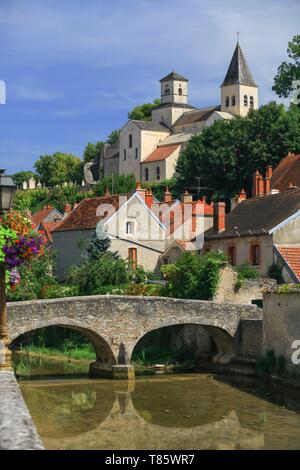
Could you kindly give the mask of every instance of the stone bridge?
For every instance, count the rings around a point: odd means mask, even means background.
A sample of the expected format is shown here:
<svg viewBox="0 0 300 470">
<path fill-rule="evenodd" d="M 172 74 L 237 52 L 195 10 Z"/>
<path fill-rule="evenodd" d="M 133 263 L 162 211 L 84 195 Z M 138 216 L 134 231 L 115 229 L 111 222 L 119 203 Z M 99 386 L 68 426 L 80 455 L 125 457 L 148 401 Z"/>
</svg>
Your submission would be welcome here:
<svg viewBox="0 0 300 470">
<path fill-rule="evenodd" d="M 149 332 L 164 327 L 176 325 L 203 325 L 212 337 L 217 347 L 217 353 L 213 359 L 217 362 L 228 362 L 236 354 L 234 338 L 241 320 L 261 320 L 262 310 L 252 305 L 244 305 L 192 300 L 151 297 L 123 296 L 89 296 L 47 300 L 27 301 L 8 304 L 8 317 L 10 340 L 13 341 L 21 335 L 40 328 L 51 326 L 61 326 L 80 331 L 94 346 L 97 360 L 90 366 L 90 375 L 103 377 L 130 378 L 134 376 L 134 369 L 130 364 L 133 350 L 142 337 Z"/>
</svg>

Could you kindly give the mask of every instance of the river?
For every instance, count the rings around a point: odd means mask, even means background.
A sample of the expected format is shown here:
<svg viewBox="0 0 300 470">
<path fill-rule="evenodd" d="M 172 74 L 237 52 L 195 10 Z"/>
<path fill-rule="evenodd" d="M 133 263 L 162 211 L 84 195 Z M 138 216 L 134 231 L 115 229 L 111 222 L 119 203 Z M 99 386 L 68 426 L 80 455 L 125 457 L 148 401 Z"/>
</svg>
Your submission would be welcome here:
<svg viewBox="0 0 300 470">
<path fill-rule="evenodd" d="M 281 387 L 264 383 L 258 380 L 227 377 L 200 373 L 175 375 L 177 374 L 139 376 L 134 382 L 102 380 L 90 380 L 84 376 L 60 376 L 20 380 L 21 391 L 46 448 L 51 449 L 144 449 L 148 450 L 165 449 L 300 449 L 300 392 L 287 390 Z M 55 373 L 54 362 L 50 360 L 49 373 Z M 72 372 L 72 368 L 64 365 L 64 371 Z M 62 364 L 57 362 L 58 371 L 62 373 Z M 43 374 L 48 361 L 43 361 Z"/>
</svg>

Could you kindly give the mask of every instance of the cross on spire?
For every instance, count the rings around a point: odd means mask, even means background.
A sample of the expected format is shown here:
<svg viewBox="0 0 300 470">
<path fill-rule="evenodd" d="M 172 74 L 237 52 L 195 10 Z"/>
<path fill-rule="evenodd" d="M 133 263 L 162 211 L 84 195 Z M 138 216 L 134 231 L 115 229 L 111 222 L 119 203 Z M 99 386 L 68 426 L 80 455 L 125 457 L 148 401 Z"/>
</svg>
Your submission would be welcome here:
<svg viewBox="0 0 300 470">
<path fill-rule="evenodd" d="M 240 33 L 238 29 L 236 35 L 237 33 L 237 42 L 239 42 Z"/>
</svg>

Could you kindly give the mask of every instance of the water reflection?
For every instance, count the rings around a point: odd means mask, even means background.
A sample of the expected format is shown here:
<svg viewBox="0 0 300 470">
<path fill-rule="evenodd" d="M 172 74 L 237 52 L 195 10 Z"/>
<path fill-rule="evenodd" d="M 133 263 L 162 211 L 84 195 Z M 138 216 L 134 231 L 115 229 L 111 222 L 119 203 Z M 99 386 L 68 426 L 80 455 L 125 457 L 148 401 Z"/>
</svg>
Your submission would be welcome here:
<svg viewBox="0 0 300 470">
<path fill-rule="evenodd" d="M 140 378 L 128 390 L 128 383 L 102 380 L 93 381 L 85 380 L 28 381 L 21 384 L 23 394 L 46 448 L 55 449 L 213 449 L 299 448 L 300 438 L 300 416 L 297 412 L 281 407 L 264 399 L 203 374 L 197 375 L 167 376 Z"/>
</svg>

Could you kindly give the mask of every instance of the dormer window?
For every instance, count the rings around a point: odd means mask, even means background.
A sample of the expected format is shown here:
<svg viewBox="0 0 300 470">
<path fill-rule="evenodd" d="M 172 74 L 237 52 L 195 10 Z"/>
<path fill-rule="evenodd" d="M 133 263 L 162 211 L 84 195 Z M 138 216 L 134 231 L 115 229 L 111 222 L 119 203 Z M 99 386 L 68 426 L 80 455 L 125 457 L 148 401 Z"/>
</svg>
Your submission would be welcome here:
<svg viewBox="0 0 300 470">
<path fill-rule="evenodd" d="M 253 109 L 254 105 L 254 97 L 252 96 L 250 96 L 250 107 L 252 107 Z"/>
<path fill-rule="evenodd" d="M 234 94 L 231 98 L 231 105 L 234 106 L 236 105 L 236 98 Z"/>
<path fill-rule="evenodd" d="M 228 107 L 230 106 L 230 101 L 229 97 L 226 97 L 225 102 L 225 106 Z"/>
<path fill-rule="evenodd" d="M 246 95 L 244 95 L 244 106 L 247 107 L 248 107 L 248 96 Z"/>
</svg>

